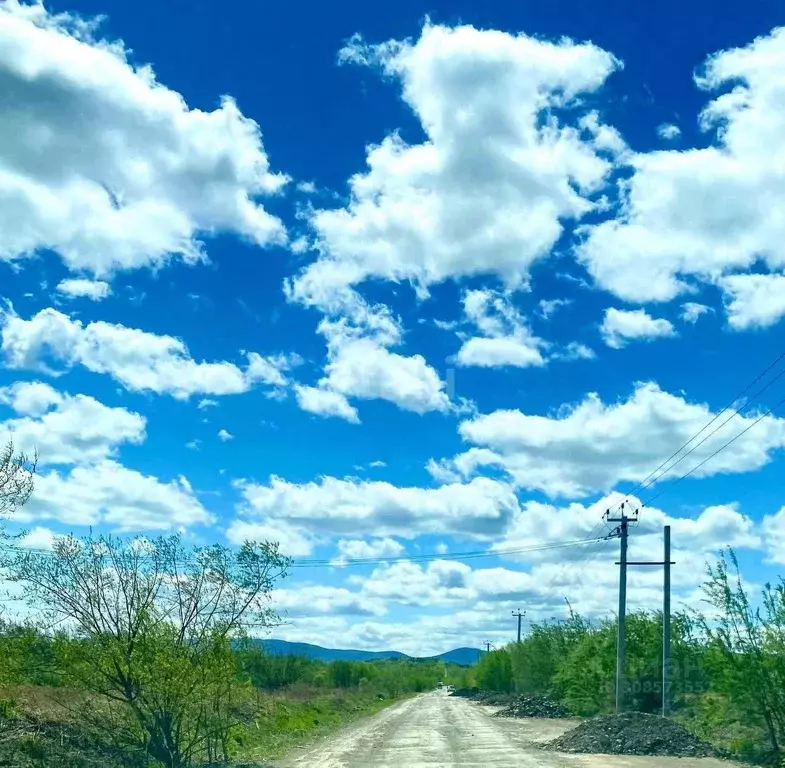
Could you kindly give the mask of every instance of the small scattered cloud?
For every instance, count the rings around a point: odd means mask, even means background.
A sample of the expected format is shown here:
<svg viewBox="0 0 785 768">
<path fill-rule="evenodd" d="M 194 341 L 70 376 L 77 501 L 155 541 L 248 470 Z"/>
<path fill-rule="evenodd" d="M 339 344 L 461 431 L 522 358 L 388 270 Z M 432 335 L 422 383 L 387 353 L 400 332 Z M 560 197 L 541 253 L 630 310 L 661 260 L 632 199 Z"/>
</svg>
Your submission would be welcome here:
<svg viewBox="0 0 785 768">
<path fill-rule="evenodd" d="M 678 138 L 681 134 L 681 130 L 677 125 L 669 123 L 665 123 L 657 126 L 657 135 L 662 139 L 668 141 L 672 141 Z"/>
<path fill-rule="evenodd" d="M 75 278 L 73 279 L 64 279 L 57 285 L 56 290 L 60 295 L 70 298 L 85 298 L 95 301 L 101 301 L 107 298 L 111 295 L 111 288 L 109 283 L 100 280 L 80 279 Z"/>
<path fill-rule="evenodd" d="M 615 349 L 620 349 L 632 341 L 650 341 L 658 338 L 671 337 L 675 335 L 675 329 L 669 320 L 653 318 L 644 309 L 632 310 L 621 310 L 614 308 L 607 308 L 600 329 L 603 339 L 608 346 Z"/>
</svg>

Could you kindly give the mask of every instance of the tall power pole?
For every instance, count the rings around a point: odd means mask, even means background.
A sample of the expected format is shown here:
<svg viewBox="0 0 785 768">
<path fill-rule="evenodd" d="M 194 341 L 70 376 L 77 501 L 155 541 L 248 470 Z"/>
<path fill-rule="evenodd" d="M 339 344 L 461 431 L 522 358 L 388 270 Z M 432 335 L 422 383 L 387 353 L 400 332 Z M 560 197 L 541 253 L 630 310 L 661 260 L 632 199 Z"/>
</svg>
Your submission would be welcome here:
<svg viewBox="0 0 785 768">
<path fill-rule="evenodd" d="M 492 643 L 490 641 L 486 641 L 483 643 L 486 647 L 486 652 L 489 653 L 490 653 Z"/>
<path fill-rule="evenodd" d="M 628 566 L 664 566 L 663 613 L 662 660 L 662 716 L 666 717 L 670 707 L 669 693 L 670 685 L 670 653 L 671 607 L 671 575 L 670 566 L 676 564 L 670 560 L 671 550 L 671 531 L 670 526 L 664 526 L 664 556 L 663 561 L 629 561 L 626 557 L 626 534 L 622 532 L 622 557 L 619 563 L 625 571 Z M 620 630 L 621 668 L 623 670 L 624 638 Z M 619 678 L 619 669 L 617 660 L 617 709 L 620 709 Z M 624 615 L 622 605 L 620 588 L 620 617 Z M 628 518 L 628 521 L 638 520 L 637 518 Z M 623 590 L 626 598 L 626 582 Z"/>
<path fill-rule="evenodd" d="M 664 571 L 663 598 L 663 657 L 662 680 L 662 716 L 667 717 L 670 706 L 670 652 L 671 618 L 671 575 L 670 571 L 671 561 L 671 526 L 664 526 L 664 555 L 663 559 Z"/>
<path fill-rule="evenodd" d="M 526 611 L 521 612 L 519 608 L 517 612 L 512 611 L 512 616 L 517 618 L 517 643 L 520 644 L 521 642 L 521 626 L 522 618 L 526 615 Z"/>
<path fill-rule="evenodd" d="M 607 518 L 607 521 L 619 523 L 618 532 L 620 539 L 620 559 L 618 563 L 620 567 L 619 586 L 618 617 L 617 653 L 616 678 L 616 712 L 623 712 L 624 677 L 626 645 L 626 602 L 628 531 L 630 519 L 625 512 L 625 503 L 623 502 L 620 509 L 621 513 L 619 518 Z"/>
</svg>

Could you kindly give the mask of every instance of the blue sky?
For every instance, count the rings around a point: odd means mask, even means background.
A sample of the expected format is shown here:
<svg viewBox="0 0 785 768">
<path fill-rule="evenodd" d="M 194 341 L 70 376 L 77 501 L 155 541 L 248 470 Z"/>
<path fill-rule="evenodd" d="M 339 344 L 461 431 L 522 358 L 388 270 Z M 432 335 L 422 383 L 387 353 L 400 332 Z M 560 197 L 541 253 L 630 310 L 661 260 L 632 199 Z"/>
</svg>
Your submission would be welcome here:
<svg viewBox="0 0 785 768">
<path fill-rule="evenodd" d="M 31 530 L 29 545 L 48 546 L 54 533 L 112 531 L 130 535 L 179 530 L 193 544 L 273 537 L 299 562 L 333 560 L 334 566 L 296 567 L 274 596 L 288 623 L 275 634 L 308 642 L 427 653 L 511 637 L 510 609 L 521 607 L 535 620 L 564 614 L 564 597 L 589 616 L 607 615 L 615 605 L 615 544 L 450 561 L 451 552 L 529 548 L 596 535 L 602 510 L 618 504 L 780 354 L 785 301 L 783 197 L 785 38 L 774 2 L 751 3 L 731 19 L 697 6 L 557 3 L 271 5 L 59 3 L 34 5 L 0 1 L 0 76 L 12 97 L 0 105 L 0 268 L 3 300 L 0 429 L 42 458 L 36 495 L 13 523 Z M 785 418 L 777 409 L 682 481 L 675 482 L 784 397 L 780 379 L 664 476 L 628 497 L 633 508 L 659 494 L 635 531 L 633 554 L 656 553 L 663 523 L 674 527 L 677 602 L 698 605 L 702 564 L 726 544 L 736 546 L 751 584 L 771 578 L 785 560 L 785 512 L 782 477 Z M 633 607 L 654 607 L 660 599 L 657 573 L 634 573 L 629 594 Z M 339 566 L 341 559 L 398 557 L 432 555 L 422 561 Z"/>
</svg>

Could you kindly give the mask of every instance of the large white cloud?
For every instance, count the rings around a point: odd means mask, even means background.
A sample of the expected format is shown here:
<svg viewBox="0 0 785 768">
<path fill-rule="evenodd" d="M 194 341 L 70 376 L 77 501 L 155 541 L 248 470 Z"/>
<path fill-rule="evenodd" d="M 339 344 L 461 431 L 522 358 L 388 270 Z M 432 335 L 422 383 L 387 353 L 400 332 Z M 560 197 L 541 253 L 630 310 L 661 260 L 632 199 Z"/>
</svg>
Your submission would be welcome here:
<svg viewBox="0 0 785 768">
<path fill-rule="evenodd" d="M 0 259 L 20 259 L 44 248 L 56 251 L 71 269 L 102 276 L 117 270 L 160 265 L 174 255 L 189 263 L 206 258 L 198 235 L 222 230 L 235 232 L 259 245 L 286 242 L 283 224 L 258 202 L 260 196 L 277 192 L 287 179 L 270 171 L 258 124 L 243 115 L 232 99 L 224 96 L 219 107 L 209 112 L 189 108 L 181 95 L 158 82 L 150 66 L 133 66 L 122 42 L 106 42 L 95 37 L 96 26 L 70 14 L 51 14 L 40 3 L 26 5 L 13 0 L 0 2 L 0 79 L 5 97 L 0 104 Z"/>
<path fill-rule="evenodd" d="M 197 362 L 191 356 L 184 342 L 176 337 L 155 335 L 141 330 L 100 321 L 85 324 L 49 307 L 26 320 L 9 311 L 2 318 L 2 351 L 10 368 L 45 368 L 49 360 L 66 367 L 79 364 L 92 371 L 109 375 L 130 390 L 169 394 L 183 400 L 195 394 L 225 395 L 246 392 L 257 381 L 276 387 L 286 382 L 283 372 L 298 361 L 294 356 L 263 357 L 255 353 L 248 354 L 248 364 L 244 370 L 230 362 Z"/>
<path fill-rule="evenodd" d="M 779 211 L 785 206 L 785 111 L 782 96 L 785 85 L 785 28 L 780 28 L 742 48 L 722 51 L 709 57 L 695 82 L 703 91 L 725 90 L 708 103 L 701 115 L 701 127 L 714 135 L 712 146 L 698 149 L 660 151 L 634 155 L 630 160 L 633 176 L 620 182 L 621 206 L 618 218 L 591 227 L 579 254 L 599 285 L 630 301 L 666 301 L 687 290 L 695 279 L 712 281 L 725 274 L 747 269 L 761 258 L 772 270 L 785 267 L 785 243 Z"/>
<path fill-rule="evenodd" d="M 347 535 L 397 536 L 409 539 L 423 533 L 459 534 L 464 536 L 487 537 L 501 533 L 518 507 L 518 501 L 509 486 L 487 478 L 476 478 L 465 484 L 458 483 L 437 488 L 399 487 L 386 482 L 324 477 L 314 482 L 297 484 L 273 476 L 267 484 L 239 483 L 245 504 L 241 511 L 246 520 L 267 523 L 280 521 L 323 535 Z"/>
<path fill-rule="evenodd" d="M 11 437 L 16 448 L 29 454 L 37 453 L 41 464 L 63 464 L 91 462 L 114 455 L 122 443 L 138 444 L 144 441 L 146 420 L 140 415 L 124 408 L 111 408 L 88 396 L 62 394 L 42 382 L 21 382 L 0 390 L 0 402 L 8 404 L 19 415 L 0 423 L 0 443 Z"/>
<path fill-rule="evenodd" d="M 619 481 L 640 481 L 703 427 L 714 415 L 706 404 L 689 402 L 682 397 L 662 391 L 655 383 L 637 384 L 631 396 L 625 400 L 605 405 L 597 394 L 590 394 L 581 402 L 552 416 L 527 414 L 517 410 L 500 410 L 465 421 L 460 426 L 461 437 L 476 446 L 448 461 L 430 466 L 439 477 L 469 476 L 482 467 L 499 467 L 508 473 L 519 487 L 541 490 L 550 495 L 573 497 L 610 489 Z M 768 416 L 695 472 L 694 477 L 705 477 L 721 473 L 738 473 L 759 469 L 771 460 L 773 451 L 785 445 L 785 419 Z M 686 472 L 752 423 L 753 415 L 735 417 L 679 464 L 664 474 L 665 479 Z M 714 426 L 722 425 L 724 415 Z"/>
<path fill-rule="evenodd" d="M 214 519 L 198 499 L 187 480 L 183 477 L 167 482 L 125 467 L 115 461 L 105 460 L 95 464 L 74 467 L 67 473 L 51 472 L 38 475 L 32 499 L 14 517 L 21 523 L 54 519 L 66 526 L 104 526 L 122 532 L 177 529 L 213 523 Z"/>
<path fill-rule="evenodd" d="M 618 152 L 623 146 L 615 132 L 600 123 L 596 115 L 578 111 L 574 120 L 567 116 L 556 117 L 553 108 L 575 107 L 579 95 L 598 90 L 619 63 L 608 53 L 589 43 L 578 44 L 566 39 L 555 42 L 468 26 L 450 27 L 426 24 L 417 42 L 393 41 L 374 46 L 355 38 L 341 53 L 342 60 L 373 66 L 401 84 L 404 99 L 421 123 L 427 138 L 420 144 L 410 144 L 395 132 L 367 150 L 367 171 L 350 178 L 350 200 L 345 208 L 313 211 L 311 220 L 322 255 L 293 282 L 293 295 L 299 300 L 324 306 L 348 287 L 374 277 L 396 281 L 411 281 L 422 295 L 430 284 L 452 277 L 495 273 L 511 286 L 526 283 L 531 263 L 546 256 L 562 232 L 562 220 L 576 220 L 596 207 L 590 197 L 602 184 L 612 164 L 598 152 Z"/>
</svg>

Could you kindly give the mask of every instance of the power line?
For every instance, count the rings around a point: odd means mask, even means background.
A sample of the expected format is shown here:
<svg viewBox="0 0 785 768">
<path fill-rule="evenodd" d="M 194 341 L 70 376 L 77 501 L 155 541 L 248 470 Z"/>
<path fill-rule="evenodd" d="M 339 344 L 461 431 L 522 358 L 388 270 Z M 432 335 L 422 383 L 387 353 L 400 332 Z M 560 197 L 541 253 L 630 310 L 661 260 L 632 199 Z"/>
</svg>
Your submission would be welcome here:
<svg viewBox="0 0 785 768">
<path fill-rule="evenodd" d="M 292 560 L 290 568 L 313 568 L 392 564 L 402 562 L 426 562 L 438 560 L 464 560 L 539 552 L 580 546 L 596 540 L 590 539 L 579 539 L 515 548 L 504 548 L 458 552 L 450 554 L 432 553 L 396 557 L 360 558 L 337 561 L 333 559 L 310 559 Z M 53 557 L 55 553 L 48 549 L 7 545 L 0 545 L 0 550 L 21 554 L 34 554 L 44 557 Z M 194 563 L 194 557 L 178 559 L 179 564 Z M 137 559 L 142 561 L 152 559 L 150 556 L 141 556 Z"/>
<path fill-rule="evenodd" d="M 639 490 L 648 488 L 660 479 L 665 472 L 650 483 L 648 482 L 651 478 L 702 434 L 726 412 L 756 384 L 782 361 L 785 360 L 785 350 L 776 359 L 763 370 L 738 393 L 695 434 L 691 437 L 659 465 L 648 475 L 629 491 L 625 495 L 625 499 L 634 494 Z M 776 376 L 733 414 L 732 418 L 749 405 L 785 373 L 785 368 L 776 375 Z M 694 447 L 690 452 L 676 462 L 665 471 L 669 471 L 692 451 Z M 613 509 L 618 509 L 620 505 L 616 504 Z M 727 419 L 718 429 L 731 419 Z M 716 430 L 710 434 L 714 434 Z"/>
<path fill-rule="evenodd" d="M 648 499 L 643 506 L 648 506 L 653 501 L 658 498 L 678 483 L 690 476 L 718 454 L 750 430 L 766 417 L 772 414 L 774 410 L 785 403 L 785 397 L 768 410 L 761 414 L 750 424 L 740 432 L 721 446 L 715 451 L 696 465 L 691 469 L 672 482 L 670 485 L 666 486 L 653 496 Z"/>
<path fill-rule="evenodd" d="M 519 548 L 503 548 L 443 554 L 438 553 L 382 558 L 361 558 L 338 561 L 334 559 L 299 560 L 292 563 L 292 567 L 340 567 L 362 565 L 392 564 L 402 562 L 425 562 L 437 560 L 462 560 L 538 552 L 580 546 L 597 540 L 595 539 L 580 539 L 576 540 L 564 541 Z"/>
<path fill-rule="evenodd" d="M 658 476 L 653 479 L 642 488 L 647 489 L 657 482 L 666 474 L 690 455 L 738 415 L 752 404 L 757 397 L 765 391 L 784 375 L 785 375 L 785 367 L 779 373 L 746 402 L 732 413 L 727 419 L 720 424 L 699 442 L 695 444 L 692 448 L 675 462 L 663 470 Z M 750 429 L 757 421 L 750 425 Z M 693 439 L 702 433 L 698 433 Z M 712 422 L 716 420 L 717 416 L 712 421 Z M 719 450 L 712 455 L 713 457 Z M 726 447 L 729 443 L 722 447 Z"/>
</svg>

